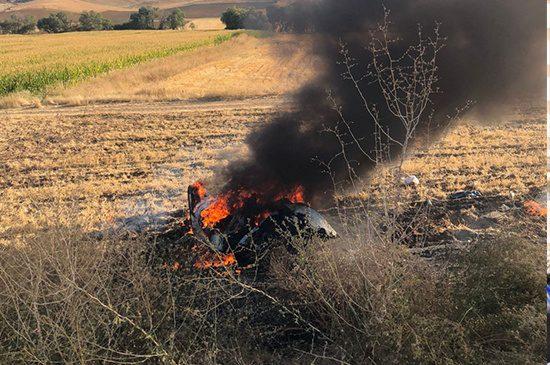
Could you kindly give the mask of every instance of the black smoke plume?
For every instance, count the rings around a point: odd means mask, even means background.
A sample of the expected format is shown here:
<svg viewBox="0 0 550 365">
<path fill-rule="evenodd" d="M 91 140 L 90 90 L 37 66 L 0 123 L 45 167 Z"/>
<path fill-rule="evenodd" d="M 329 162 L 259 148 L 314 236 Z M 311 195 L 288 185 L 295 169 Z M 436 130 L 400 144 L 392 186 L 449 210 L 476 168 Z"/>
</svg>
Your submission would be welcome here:
<svg viewBox="0 0 550 365">
<path fill-rule="evenodd" d="M 427 34 L 440 22 L 440 35 L 446 38 L 438 59 L 438 93 L 434 95 L 429 106 L 433 120 L 427 117 L 420 121 L 418 133 L 422 134 L 429 120 L 432 127 L 472 100 L 480 113 L 503 106 L 517 98 L 527 95 L 543 99 L 545 87 L 545 3 L 539 0 L 386 0 L 383 5 L 379 0 L 309 0 L 307 6 L 297 6 L 301 14 L 293 14 L 296 29 L 313 30 L 316 35 L 315 52 L 324 60 L 326 67 L 322 75 L 295 96 L 297 110 L 275 118 L 248 137 L 249 157 L 232 162 L 225 173 L 226 189 L 244 188 L 273 196 L 300 184 L 304 189 L 307 199 L 311 201 L 323 196 L 330 196 L 336 187 L 345 189 L 349 184 L 349 163 L 358 175 L 363 175 L 373 168 L 374 163 L 362 153 L 376 148 L 375 128 L 354 85 L 343 77 L 344 67 L 341 63 L 340 45 L 345 44 L 359 71 L 373 60 L 366 48 L 372 31 L 384 19 L 384 7 L 390 11 L 391 36 L 400 38 L 400 42 L 393 45 L 392 51 L 402 52 L 407 46 L 416 42 L 419 24 Z M 384 99 L 378 86 L 365 82 L 360 85 L 370 103 L 377 106 L 381 125 L 393 138 L 400 140 L 404 132 L 400 122 L 383 107 Z M 338 122 L 339 117 L 327 95 L 327 89 L 333 94 L 352 130 L 342 134 L 340 143 L 335 135 L 322 131 Z M 341 141 L 346 147 L 346 159 L 340 157 Z M 322 166 L 329 162 L 332 175 L 328 174 Z M 393 155 L 399 154 L 399 147 L 393 146 L 391 151 Z M 352 135 L 360 141 L 360 146 L 352 140 Z"/>
</svg>

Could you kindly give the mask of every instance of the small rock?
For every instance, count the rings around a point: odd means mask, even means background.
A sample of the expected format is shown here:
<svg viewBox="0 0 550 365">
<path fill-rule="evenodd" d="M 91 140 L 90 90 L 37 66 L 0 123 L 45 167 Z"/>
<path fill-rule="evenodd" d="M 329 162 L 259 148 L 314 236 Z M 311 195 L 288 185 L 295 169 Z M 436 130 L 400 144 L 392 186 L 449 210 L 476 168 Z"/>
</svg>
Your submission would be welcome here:
<svg viewBox="0 0 550 365">
<path fill-rule="evenodd" d="M 418 186 L 420 183 L 419 179 L 414 175 L 410 175 L 401 179 L 403 184 L 407 186 Z"/>
<path fill-rule="evenodd" d="M 477 237 L 477 233 L 475 231 L 468 229 L 461 229 L 459 230 L 455 230 L 451 232 L 453 236 L 457 241 L 464 242 L 471 242 Z"/>
<path fill-rule="evenodd" d="M 499 221 L 506 217 L 505 216 L 504 213 L 497 211 L 493 211 L 484 215 L 483 214 L 483 218 L 489 219 L 495 221 Z"/>
<path fill-rule="evenodd" d="M 502 204 L 500 208 L 500 211 L 505 212 L 510 211 L 508 210 L 512 209 L 505 204 Z"/>
<path fill-rule="evenodd" d="M 477 190 L 478 183 L 476 182 L 478 181 L 471 181 L 466 187 L 467 190 Z"/>
</svg>

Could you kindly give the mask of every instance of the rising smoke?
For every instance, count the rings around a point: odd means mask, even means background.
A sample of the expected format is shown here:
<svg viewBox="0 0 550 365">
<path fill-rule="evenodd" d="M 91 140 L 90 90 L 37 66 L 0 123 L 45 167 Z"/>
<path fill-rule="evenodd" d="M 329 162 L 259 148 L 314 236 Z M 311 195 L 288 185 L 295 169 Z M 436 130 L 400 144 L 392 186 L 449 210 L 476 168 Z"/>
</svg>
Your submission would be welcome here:
<svg viewBox="0 0 550 365">
<path fill-rule="evenodd" d="M 426 132 L 428 120 L 431 126 L 444 125 L 443 121 L 470 100 L 475 101 L 475 109 L 480 113 L 506 105 L 517 98 L 527 96 L 543 99 L 545 86 L 545 9 L 543 0 L 386 0 L 383 5 L 379 0 L 310 0 L 307 6 L 296 7 L 304 12 L 292 18 L 308 24 L 297 24 L 295 29 L 314 29 L 316 36 L 315 52 L 326 62 L 326 71 L 296 95 L 295 102 L 298 109 L 275 118 L 247 138 L 250 156 L 231 163 L 224 176 L 228 182 L 225 189 L 241 188 L 261 191 L 269 197 L 296 185 L 302 185 L 309 200 L 331 195 L 336 187 L 344 189 L 350 185 L 349 172 L 350 163 L 358 175 L 365 175 L 375 164 L 362 152 L 376 149 L 375 125 L 353 83 L 343 77 L 344 67 L 341 62 L 340 45 L 344 44 L 354 58 L 358 74 L 367 72 L 367 67 L 372 61 L 372 56 L 366 49 L 372 32 L 384 17 L 384 5 L 390 12 L 391 36 L 400 38 L 400 42 L 392 45 L 392 51 L 399 55 L 408 45 L 416 43 L 418 24 L 428 33 L 440 22 L 440 36 L 445 37 L 444 46 L 438 56 L 438 92 L 431 97 L 432 102 L 419 124 L 418 135 Z M 381 126 L 396 140 L 403 138 L 404 131 L 400 122 L 384 106 L 384 100 L 379 87 L 365 80 L 359 84 L 370 104 L 377 108 Z M 341 135 L 340 142 L 333 134 L 322 131 L 338 123 L 339 117 L 327 95 L 327 89 L 334 96 L 351 129 Z M 341 141 L 346 146 L 346 160 L 341 156 Z M 332 176 L 321 166 L 329 162 Z M 390 154 L 399 154 L 400 148 L 394 145 Z M 360 146 L 352 140 L 352 135 L 360 141 Z"/>
</svg>

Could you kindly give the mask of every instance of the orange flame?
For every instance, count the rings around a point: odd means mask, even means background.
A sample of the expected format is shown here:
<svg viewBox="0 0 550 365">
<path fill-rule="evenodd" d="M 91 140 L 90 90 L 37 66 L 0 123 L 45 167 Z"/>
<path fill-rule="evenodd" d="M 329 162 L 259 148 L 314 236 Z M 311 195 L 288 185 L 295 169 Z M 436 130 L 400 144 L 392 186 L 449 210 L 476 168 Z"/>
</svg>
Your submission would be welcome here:
<svg viewBox="0 0 550 365">
<path fill-rule="evenodd" d="M 207 191 L 203 183 L 199 181 L 198 181 L 191 185 L 191 186 L 196 189 L 197 193 L 198 194 L 200 199 L 202 199 L 206 196 L 207 192 Z"/>
<path fill-rule="evenodd" d="M 533 200 L 529 200 L 525 202 L 524 203 L 524 208 L 527 214 L 528 214 L 532 216 L 542 217 L 546 217 L 547 215 L 547 208 L 542 206 L 542 205 L 537 202 Z"/>
<path fill-rule="evenodd" d="M 194 264 L 194 268 L 199 269 L 204 269 L 226 267 L 236 265 L 237 263 L 236 259 L 233 253 L 225 254 L 216 253 L 212 252 L 206 252 L 199 256 L 199 257 Z"/>
<path fill-rule="evenodd" d="M 247 199 L 255 199 L 258 204 L 262 203 L 260 198 L 262 195 L 254 191 L 248 191 L 241 190 L 237 191 L 232 191 L 218 196 L 214 202 L 200 213 L 202 218 L 203 227 L 214 227 L 216 224 L 230 215 L 235 211 L 243 207 Z M 302 186 L 297 186 L 286 192 L 282 192 L 275 196 L 274 201 L 288 200 L 292 203 L 302 203 L 305 201 L 304 196 L 304 190 Z M 267 217 L 271 214 L 266 211 L 261 213 L 254 221 L 257 226 L 260 222 Z"/>
<path fill-rule="evenodd" d="M 176 271 L 180 269 L 182 267 L 180 263 L 176 261 L 171 265 L 166 262 L 163 263 L 162 268 L 166 269 L 167 270 Z"/>
<path fill-rule="evenodd" d="M 228 204 L 228 198 L 224 196 L 216 199 L 209 207 L 205 209 L 200 213 L 202 218 L 202 222 L 204 227 L 213 227 L 217 223 L 230 215 L 230 210 Z"/>
<path fill-rule="evenodd" d="M 276 200 L 280 200 L 287 199 L 292 203 L 303 203 L 305 202 L 304 195 L 304 190 L 302 186 L 296 186 L 296 187 L 292 189 L 289 193 L 285 194 L 280 194 L 278 195 Z"/>
<path fill-rule="evenodd" d="M 281 192 L 273 198 L 273 195 L 257 193 L 262 190 L 247 191 L 242 189 L 227 192 L 219 195 L 213 199 L 209 205 L 200 212 L 203 228 L 214 228 L 219 222 L 228 217 L 236 211 L 244 207 L 247 202 L 254 202 L 260 206 L 270 206 L 266 203 L 270 203 L 287 200 L 293 203 L 302 203 L 305 201 L 304 196 L 304 190 L 302 186 L 297 186 L 287 191 Z M 202 249 L 196 246 L 192 250 L 198 253 L 198 257 L 193 266 L 197 269 L 205 269 L 227 267 L 237 265 L 236 259 L 233 253 L 224 254 Z M 257 226 L 265 219 L 270 216 L 271 212 L 267 209 L 259 213 L 251 221 Z M 207 196 L 207 192 L 205 187 L 201 182 L 197 182 L 192 185 L 196 190 L 201 199 Z M 269 201 L 265 201 L 265 195 L 270 195 Z M 193 235 L 192 228 L 189 233 Z M 262 191 L 270 191 L 269 188 Z M 240 273 L 239 268 L 235 272 Z"/>
</svg>

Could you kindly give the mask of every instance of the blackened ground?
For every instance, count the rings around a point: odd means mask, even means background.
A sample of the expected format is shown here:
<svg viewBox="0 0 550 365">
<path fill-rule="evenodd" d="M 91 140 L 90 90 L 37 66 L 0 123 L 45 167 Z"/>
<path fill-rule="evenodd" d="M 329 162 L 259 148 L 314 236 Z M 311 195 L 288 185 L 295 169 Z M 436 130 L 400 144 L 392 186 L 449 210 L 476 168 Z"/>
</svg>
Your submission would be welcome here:
<svg viewBox="0 0 550 365">
<path fill-rule="evenodd" d="M 534 189 L 528 194 L 512 197 L 508 195 L 484 195 L 474 198 L 448 199 L 414 202 L 395 218 L 398 233 L 403 239 L 401 243 L 410 247 L 411 251 L 428 259 L 443 258 L 452 250 L 464 248 L 482 239 L 486 240 L 504 233 L 513 233 L 536 244 L 546 244 L 546 218 L 531 215 L 526 212 L 524 202 L 530 200 L 538 201 L 541 205 L 545 205 L 545 193 L 538 189 Z M 180 269 L 195 270 L 192 266 L 198 255 L 192 250 L 193 246 L 202 245 L 194 236 L 188 234 L 189 229 L 185 224 L 185 212 L 181 210 L 156 216 L 154 225 L 135 218 L 128 218 L 124 226 L 128 228 L 130 223 L 135 224 L 128 232 L 149 235 L 154 243 L 156 256 L 168 264 L 178 262 Z M 323 212 L 332 223 L 337 221 L 335 215 L 327 212 Z M 265 245 L 271 249 L 274 245 Z"/>
</svg>

